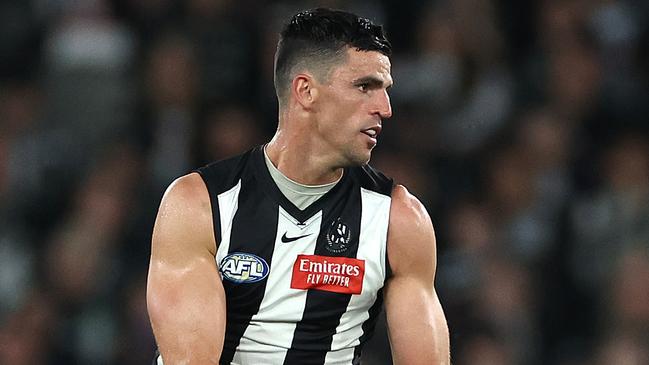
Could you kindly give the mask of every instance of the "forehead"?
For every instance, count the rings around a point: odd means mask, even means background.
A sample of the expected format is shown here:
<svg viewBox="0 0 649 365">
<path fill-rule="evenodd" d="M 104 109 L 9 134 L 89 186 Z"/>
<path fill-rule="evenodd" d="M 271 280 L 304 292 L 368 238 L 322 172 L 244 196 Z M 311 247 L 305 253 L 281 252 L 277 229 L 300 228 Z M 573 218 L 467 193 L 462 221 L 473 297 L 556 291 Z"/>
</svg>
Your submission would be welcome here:
<svg viewBox="0 0 649 365">
<path fill-rule="evenodd" d="M 333 80 L 349 81 L 363 77 L 372 76 L 380 79 L 387 84 L 392 84 L 391 71 L 391 64 L 389 58 L 381 53 L 376 51 L 359 51 L 354 48 L 349 48 L 347 51 L 347 57 L 346 61 L 332 70 Z"/>
</svg>

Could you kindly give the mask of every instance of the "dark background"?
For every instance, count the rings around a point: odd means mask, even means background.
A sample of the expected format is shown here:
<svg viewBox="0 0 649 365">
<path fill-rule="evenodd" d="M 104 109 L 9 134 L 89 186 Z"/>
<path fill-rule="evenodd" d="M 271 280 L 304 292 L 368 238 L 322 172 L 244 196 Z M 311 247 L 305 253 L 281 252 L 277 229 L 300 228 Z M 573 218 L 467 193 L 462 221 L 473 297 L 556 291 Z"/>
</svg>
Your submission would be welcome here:
<svg viewBox="0 0 649 365">
<path fill-rule="evenodd" d="M 145 292 L 151 230 L 162 192 L 173 179 L 205 163 L 239 153 L 270 138 L 276 126 L 277 107 L 272 86 L 272 57 L 280 24 L 295 11 L 320 5 L 351 10 L 384 24 L 394 45 L 392 98 L 394 117 L 386 122 L 372 164 L 404 184 L 426 204 L 436 228 L 438 248 L 437 288 L 450 324 L 453 364 L 586 364 L 649 365 L 649 2 L 638 0 L 287 1 L 131 0 L 4 0 L 0 2 L 0 364 L 149 364 L 155 346 L 146 313 Z M 389 351 L 382 326 L 374 343 L 366 347 L 365 364 L 389 364 Z"/>
</svg>

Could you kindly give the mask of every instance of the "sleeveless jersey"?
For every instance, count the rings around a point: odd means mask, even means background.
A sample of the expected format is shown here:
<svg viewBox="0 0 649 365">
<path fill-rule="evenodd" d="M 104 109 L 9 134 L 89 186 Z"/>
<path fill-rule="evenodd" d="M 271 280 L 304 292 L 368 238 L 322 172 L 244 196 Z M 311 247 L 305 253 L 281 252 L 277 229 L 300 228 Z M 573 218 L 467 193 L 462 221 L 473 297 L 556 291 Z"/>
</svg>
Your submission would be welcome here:
<svg viewBox="0 0 649 365">
<path fill-rule="evenodd" d="M 266 167 L 262 146 L 236 157 L 210 164 L 197 170 L 206 184 L 211 200 L 215 238 L 218 245 L 216 259 L 226 295 L 227 321 L 221 364 L 298 364 L 303 365 L 360 364 L 362 346 L 373 333 L 375 322 L 382 306 L 382 289 L 389 272 L 386 253 L 387 234 L 393 181 L 369 166 L 346 168 L 340 181 L 326 194 L 303 210 L 298 209 L 279 190 Z"/>
</svg>

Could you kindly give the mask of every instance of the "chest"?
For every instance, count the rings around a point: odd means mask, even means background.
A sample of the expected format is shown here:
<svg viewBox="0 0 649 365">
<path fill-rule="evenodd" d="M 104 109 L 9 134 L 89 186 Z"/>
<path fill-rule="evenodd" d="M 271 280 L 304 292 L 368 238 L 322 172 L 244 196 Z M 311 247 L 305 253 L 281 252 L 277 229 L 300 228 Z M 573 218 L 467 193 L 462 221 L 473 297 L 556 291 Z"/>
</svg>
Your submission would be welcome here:
<svg viewBox="0 0 649 365">
<path fill-rule="evenodd" d="M 385 202 L 371 201 L 373 197 L 360 198 L 356 204 L 344 204 L 340 207 L 320 210 L 304 221 L 298 220 L 279 205 L 259 199 L 254 205 L 239 196 L 235 202 L 224 195 L 221 206 L 220 215 L 222 232 L 216 258 L 226 294 L 229 310 L 235 311 L 251 303 L 257 303 L 257 317 L 266 317 L 270 320 L 298 321 L 302 318 L 307 302 L 316 306 L 315 313 L 327 313 L 327 308 L 345 303 L 347 311 L 366 311 L 374 301 L 385 280 L 385 252 L 389 207 Z"/>
</svg>

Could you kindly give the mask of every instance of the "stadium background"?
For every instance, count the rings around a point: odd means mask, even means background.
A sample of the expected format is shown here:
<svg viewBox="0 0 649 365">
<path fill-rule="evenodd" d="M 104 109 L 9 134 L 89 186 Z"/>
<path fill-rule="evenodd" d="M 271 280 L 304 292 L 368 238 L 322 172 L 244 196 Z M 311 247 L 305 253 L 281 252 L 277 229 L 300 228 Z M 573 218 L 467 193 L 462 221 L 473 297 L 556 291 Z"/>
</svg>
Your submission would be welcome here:
<svg viewBox="0 0 649 365">
<path fill-rule="evenodd" d="M 163 190 L 176 177 L 206 162 L 238 153 L 270 137 L 276 125 L 276 105 L 272 85 L 272 56 L 279 26 L 293 11 L 319 5 L 352 10 L 385 24 L 394 46 L 392 98 L 394 117 L 387 121 L 372 163 L 409 187 L 429 208 L 438 235 L 438 290 L 448 317 L 454 364 L 590 364 L 647 365 L 649 360 L 649 2 L 640 0 L 281 1 L 223 0 L 5 0 L 0 3 L 0 364 L 147 364 L 152 358 L 154 343 L 146 315 L 145 286 L 151 228 Z M 366 364 L 388 364 L 389 352 L 384 335 L 366 347 Z"/>
</svg>

